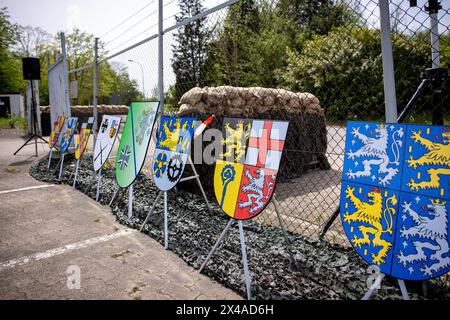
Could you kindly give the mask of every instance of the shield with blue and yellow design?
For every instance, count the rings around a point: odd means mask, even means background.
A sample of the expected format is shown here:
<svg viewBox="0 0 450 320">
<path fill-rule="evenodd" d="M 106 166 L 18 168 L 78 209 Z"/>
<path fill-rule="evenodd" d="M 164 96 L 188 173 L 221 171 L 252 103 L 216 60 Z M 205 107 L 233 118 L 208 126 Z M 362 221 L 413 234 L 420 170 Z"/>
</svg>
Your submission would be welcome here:
<svg viewBox="0 0 450 320">
<path fill-rule="evenodd" d="M 62 154 L 66 153 L 72 141 L 77 124 L 78 120 L 78 118 L 74 117 L 70 117 L 72 118 L 67 119 L 65 127 L 65 129 L 61 138 L 60 147 L 60 153 Z"/>
<path fill-rule="evenodd" d="M 92 130 L 94 122 L 94 117 L 90 117 L 86 123 L 83 123 L 78 136 L 74 136 L 75 148 L 75 159 L 77 160 L 81 158 L 86 150 L 87 144 L 91 135 Z"/>
<path fill-rule="evenodd" d="M 65 118 L 64 116 L 58 116 L 58 117 L 54 124 L 54 130 L 51 132 L 49 140 L 49 148 L 51 149 L 57 146 L 60 137 L 61 131 L 62 131 L 64 126 Z"/>
<path fill-rule="evenodd" d="M 427 280 L 443 275 L 450 270 L 449 218 L 450 214 L 450 128 L 439 126 L 411 125 L 349 122 L 347 128 L 347 137 L 340 208 L 342 224 L 346 234 L 353 247 L 367 263 L 378 266 L 383 273 L 404 280 Z"/>
<path fill-rule="evenodd" d="M 214 178 L 214 187 L 215 195 L 219 205 L 224 212 L 231 217 L 238 220 L 247 220 L 255 217 L 261 213 L 269 204 L 275 189 L 276 181 L 286 138 L 289 123 L 283 121 L 238 119 L 224 118 L 222 147 L 223 151 L 216 162 Z"/>
<path fill-rule="evenodd" d="M 193 118 L 163 117 L 161 121 L 157 139 L 156 147 L 152 163 L 153 179 L 157 187 L 162 191 L 168 191 L 174 188 L 183 175 L 184 169 L 191 150 L 191 143 L 194 132 L 197 119 Z"/>
</svg>

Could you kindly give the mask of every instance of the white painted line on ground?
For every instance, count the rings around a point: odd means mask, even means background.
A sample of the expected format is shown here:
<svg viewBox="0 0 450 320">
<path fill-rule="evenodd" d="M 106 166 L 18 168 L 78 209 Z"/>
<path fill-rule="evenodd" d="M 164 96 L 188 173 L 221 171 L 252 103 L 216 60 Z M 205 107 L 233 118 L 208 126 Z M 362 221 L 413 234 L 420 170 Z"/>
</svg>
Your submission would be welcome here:
<svg viewBox="0 0 450 320">
<path fill-rule="evenodd" d="M 126 236 L 132 233 L 134 230 L 128 229 L 130 230 L 122 230 L 115 233 L 94 238 L 78 242 L 61 247 L 53 249 L 27 256 L 16 259 L 9 260 L 9 261 L 0 263 L 0 272 L 4 270 L 27 264 L 32 262 L 36 262 L 41 260 L 45 260 L 55 256 L 61 255 L 68 252 L 85 248 L 92 246 L 99 243 L 105 242 L 122 237 Z"/>
<path fill-rule="evenodd" d="M 0 191 L 0 195 L 3 194 L 13 193 L 16 192 L 32 190 L 37 189 L 53 187 L 56 185 L 38 185 L 40 186 L 35 186 L 23 188 L 15 189 Z"/>
</svg>

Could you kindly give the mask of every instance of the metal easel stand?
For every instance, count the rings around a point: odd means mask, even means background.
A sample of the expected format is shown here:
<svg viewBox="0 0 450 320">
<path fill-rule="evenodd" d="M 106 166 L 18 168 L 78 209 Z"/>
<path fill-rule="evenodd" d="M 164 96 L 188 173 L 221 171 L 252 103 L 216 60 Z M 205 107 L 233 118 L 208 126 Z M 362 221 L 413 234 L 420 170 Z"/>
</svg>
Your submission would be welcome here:
<svg viewBox="0 0 450 320">
<path fill-rule="evenodd" d="M 140 229 L 141 233 L 143 229 L 148 220 L 153 213 L 156 207 L 156 205 L 160 198 L 163 193 L 164 195 L 164 235 L 165 249 L 168 250 L 168 216 L 167 191 L 160 191 L 152 206 L 149 211 L 149 212 Z M 207 198 L 200 180 L 196 170 L 193 164 L 191 157 L 189 156 L 188 160 L 190 164 L 194 174 L 193 176 L 183 178 L 178 182 L 183 182 L 196 179 L 196 180 L 201 191 L 209 211 L 212 215 L 213 211 Z M 111 201 L 111 203 L 113 202 L 115 195 Z"/>
<path fill-rule="evenodd" d="M 373 294 L 376 289 L 379 288 L 382 281 L 385 277 L 386 276 L 384 273 L 380 273 L 380 274 L 366 293 L 361 300 L 369 300 L 370 298 Z M 406 300 L 410 300 L 410 298 L 405 285 L 404 281 L 400 279 L 397 279 L 402 295 L 403 299 Z"/>
<path fill-rule="evenodd" d="M 242 258 L 246 288 L 247 299 L 251 301 L 251 278 L 248 265 L 247 250 L 245 242 L 244 234 L 243 229 L 243 223 L 241 220 L 237 220 L 238 224 L 240 240 Z M 199 269 L 200 274 L 217 249 L 219 245 L 223 240 L 230 227 L 235 219 L 231 218 L 225 227 L 220 236 L 209 253 Z"/>
<path fill-rule="evenodd" d="M 276 212 L 280 227 L 282 229 L 283 235 L 287 244 L 290 245 L 291 245 L 291 241 L 289 239 L 286 229 L 282 220 L 281 217 L 280 213 L 278 200 L 276 198 L 276 194 L 273 194 L 272 201 L 271 201 L 274 206 Z"/>
<path fill-rule="evenodd" d="M 100 193 L 101 181 L 101 177 L 102 169 L 100 168 L 98 172 L 97 179 L 97 183 L 96 198 L 97 203 L 99 200 Z"/>
<path fill-rule="evenodd" d="M 128 219 L 131 219 L 133 216 L 133 184 L 131 184 L 128 188 Z"/>
<path fill-rule="evenodd" d="M 79 166 L 81 158 L 79 158 L 76 163 L 76 167 L 74 176 L 73 187 L 74 191 L 76 189 L 76 185 L 78 174 Z"/>
<path fill-rule="evenodd" d="M 60 165 L 60 167 L 58 179 L 60 180 L 62 175 L 64 163 L 65 154 L 64 152 L 61 156 Z M 76 129 L 75 127 L 74 134 L 79 134 L 77 127 Z M 69 151 L 70 143 L 68 147 L 66 150 L 67 151 Z M 77 162 L 77 171 L 78 169 L 78 160 Z"/>
<path fill-rule="evenodd" d="M 58 179 L 60 180 L 62 175 L 64 163 L 65 153 L 61 155 L 60 167 Z"/>
</svg>

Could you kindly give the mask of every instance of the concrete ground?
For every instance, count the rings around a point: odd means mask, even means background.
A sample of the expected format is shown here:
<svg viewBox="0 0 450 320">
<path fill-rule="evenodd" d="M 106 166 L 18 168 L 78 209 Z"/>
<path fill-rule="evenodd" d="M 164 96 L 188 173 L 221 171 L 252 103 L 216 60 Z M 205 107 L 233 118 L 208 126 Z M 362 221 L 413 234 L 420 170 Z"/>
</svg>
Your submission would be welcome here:
<svg viewBox="0 0 450 320">
<path fill-rule="evenodd" d="M 103 206 L 67 186 L 49 185 L 36 181 L 28 175 L 28 169 L 37 158 L 33 156 L 35 146 L 28 146 L 16 156 L 11 155 L 25 140 L 11 136 L 0 136 L 0 299 L 242 299 L 237 294 L 206 277 L 201 275 L 174 254 L 165 250 L 161 245 L 149 237 L 116 223 L 109 207 Z M 42 158 L 49 150 L 46 145 L 42 144 L 38 148 Z"/>
</svg>

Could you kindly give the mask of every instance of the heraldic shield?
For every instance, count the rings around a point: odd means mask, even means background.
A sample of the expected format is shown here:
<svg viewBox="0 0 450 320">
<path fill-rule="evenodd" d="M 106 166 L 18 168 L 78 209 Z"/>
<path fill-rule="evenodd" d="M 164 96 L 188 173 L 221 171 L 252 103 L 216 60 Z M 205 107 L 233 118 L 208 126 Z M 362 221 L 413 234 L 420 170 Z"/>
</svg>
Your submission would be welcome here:
<svg viewBox="0 0 450 320">
<path fill-rule="evenodd" d="M 163 117 L 161 121 L 156 147 L 153 160 L 153 179 L 157 187 L 162 191 L 168 191 L 175 187 L 178 182 L 181 178 L 191 150 L 191 143 L 195 128 L 196 118 L 187 118 Z"/>
<path fill-rule="evenodd" d="M 88 142 L 91 134 L 94 122 L 94 117 L 90 117 L 87 123 L 83 123 L 83 124 L 80 131 L 78 136 L 74 136 L 75 146 L 75 158 L 76 160 L 80 159 L 83 155 L 85 151 Z"/>
<path fill-rule="evenodd" d="M 159 102 L 133 102 L 130 107 L 125 125 L 122 134 L 116 160 L 116 181 L 120 187 L 125 188 L 132 184 L 141 170 L 144 163 L 151 138 L 154 125 L 159 105 Z"/>
<path fill-rule="evenodd" d="M 96 171 L 100 170 L 108 158 L 113 147 L 116 139 L 121 121 L 121 117 L 105 115 L 102 120 L 97 136 L 96 142 L 94 148 L 94 170 Z"/>
<path fill-rule="evenodd" d="M 62 131 L 64 126 L 65 118 L 64 116 L 58 116 L 58 117 L 55 123 L 55 127 L 52 131 L 48 143 L 49 141 L 49 148 L 51 149 L 57 146 L 58 141 L 60 136 L 61 131 Z"/>
<path fill-rule="evenodd" d="M 262 212 L 269 203 L 273 194 L 279 167 L 285 142 L 289 123 L 284 121 L 258 120 L 235 119 L 227 118 L 224 121 L 222 145 L 225 149 L 216 163 L 214 179 L 214 188 L 217 201 L 224 212 L 231 217 L 238 220 L 247 220 L 255 217 Z"/>
<path fill-rule="evenodd" d="M 448 220 L 450 209 L 449 182 L 450 170 L 450 128 L 446 127 L 348 122 L 341 200 L 341 214 L 342 224 L 348 238 L 355 249 L 367 263 L 378 266 L 383 273 L 404 280 L 428 280 L 442 275 L 450 271 L 449 228 Z"/>
<path fill-rule="evenodd" d="M 60 149 L 60 153 L 62 154 L 66 153 L 71 143 L 77 126 L 78 118 L 72 117 L 68 119 L 67 119 L 62 137 L 61 136 Z"/>
</svg>

